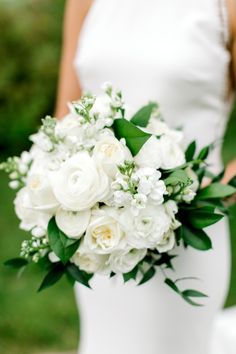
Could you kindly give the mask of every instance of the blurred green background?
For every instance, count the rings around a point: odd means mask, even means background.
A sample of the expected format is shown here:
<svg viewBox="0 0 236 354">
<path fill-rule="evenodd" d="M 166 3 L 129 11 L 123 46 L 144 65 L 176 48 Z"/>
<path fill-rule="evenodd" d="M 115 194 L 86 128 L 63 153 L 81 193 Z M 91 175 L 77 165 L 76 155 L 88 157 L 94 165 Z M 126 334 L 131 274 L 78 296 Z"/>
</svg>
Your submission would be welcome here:
<svg viewBox="0 0 236 354">
<path fill-rule="evenodd" d="M 48 114 L 53 114 L 55 99 L 61 43 L 61 31 L 63 15 L 64 0 L 51 1 L 45 0 L 0 0 L 0 56 L 1 60 L 0 73 L 0 158 L 10 155 L 18 154 L 29 145 L 28 136 L 40 122 L 40 118 Z M 17 255 L 24 233 L 18 230 L 18 222 L 14 213 L 12 203 L 15 194 L 7 188 L 7 177 L 0 173 L 0 180 L 0 307 L 0 354 L 30 354 L 52 350 L 71 350 L 76 348 L 79 334 L 79 325 L 73 292 L 67 283 L 63 282 L 43 293 L 37 294 L 36 290 L 40 282 L 40 274 L 36 267 L 28 270 L 21 279 L 16 278 L 15 273 L 2 266 L 3 261 Z M 235 156 L 236 146 L 236 109 L 230 119 L 223 150 L 223 156 L 225 163 Z M 236 207 L 232 207 L 231 212 L 231 231 L 232 241 L 233 269 L 235 269 L 236 261 Z M 233 272 L 230 292 L 227 302 L 227 307 L 236 303 L 236 272 Z"/>
</svg>

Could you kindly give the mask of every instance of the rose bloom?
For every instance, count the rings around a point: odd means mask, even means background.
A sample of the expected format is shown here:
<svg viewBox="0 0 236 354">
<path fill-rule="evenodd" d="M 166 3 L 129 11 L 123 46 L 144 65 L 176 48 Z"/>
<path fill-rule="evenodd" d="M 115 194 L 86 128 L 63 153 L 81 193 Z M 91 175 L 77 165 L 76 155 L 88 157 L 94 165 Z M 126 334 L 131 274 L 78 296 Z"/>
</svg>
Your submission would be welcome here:
<svg viewBox="0 0 236 354">
<path fill-rule="evenodd" d="M 163 205 L 154 205 L 150 204 L 140 211 L 138 216 L 133 216 L 130 209 L 124 210 L 121 215 L 120 219 L 127 236 L 127 241 L 130 246 L 138 249 L 147 248 L 154 249 L 157 244 L 161 242 L 165 234 L 169 229 L 171 225 L 171 219 L 167 213 Z"/>
<path fill-rule="evenodd" d="M 100 254 L 108 254 L 118 249 L 122 249 L 125 247 L 124 234 L 119 222 L 119 212 L 115 209 L 108 207 L 102 207 L 104 208 L 95 211 L 92 216 L 89 224 L 84 238 L 85 246 L 90 250 L 95 253 Z"/>
<path fill-rule="evenodd" d="M 125 159 L 131 159 L 131 155 L 129 151 L 126 146 L 125 146 L 117 139 L 112 135 L 102 135 L 99 139 L 95 145 L 93 153 L 95 160 L 99 161 L 107 174 L 111 177 L 115 177 L 118 170 L 118 165 L 124 162 Z"/>
<path fill-rule="evenodd" d="M 54 194 L 61 205 L 61 207 L 67 210 L 80 211 L 88 209 L 94 206 L 99 201 L 103 201 L 109 195 L 109 181 L 107 176 L 101 167 L 95 163 L 94 159 L 91 158 L 88 152 L 83 151 L 77 153 L 62 164 L 60 169 L 56 171 L 51 171 L 50 176 L 51 182 Z"/>
<path fill-rule="evenodd" d="M 148 249 L 127 249 L 129 250 L 117 251 L 113 252 L 110 256 L 108 262 L 109 265 L 111 270 L 115 273 L 125 273 L 129 272 L 146 256 L 147 250 Z"/>
</svg>

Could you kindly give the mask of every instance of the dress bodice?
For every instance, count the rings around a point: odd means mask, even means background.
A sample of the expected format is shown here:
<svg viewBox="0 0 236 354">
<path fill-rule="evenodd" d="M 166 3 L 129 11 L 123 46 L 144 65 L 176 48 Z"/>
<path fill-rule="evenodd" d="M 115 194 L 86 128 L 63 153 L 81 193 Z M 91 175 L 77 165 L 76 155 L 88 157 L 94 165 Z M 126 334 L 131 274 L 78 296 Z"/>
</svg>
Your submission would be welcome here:
<svg viewBox="0 0 236 354">
<path fill-rule="evenodd" d="M 162 114 L 167 122 L 172 126 L 183 127 L 187 141 L 197 139 L 200 146 L 216 141 L 220 145 L 230 107 L 230 101 L 225 98 L 225 94 L 230 55 L 226 47 L 227 27 L 225 16 L 224 0 L 95 0 L 85 20 L 79 40 L 75 63 L 82 89 L 99 94 L 101 84 L 105 81 L 109 81 L 124 92 L 124 98 L 134 110 L 148 101 L 153 100 L 158 101 Z M 216 165 L 220 164 L 219 147 L 212 156 L 211 161 Z"/>
</svg>

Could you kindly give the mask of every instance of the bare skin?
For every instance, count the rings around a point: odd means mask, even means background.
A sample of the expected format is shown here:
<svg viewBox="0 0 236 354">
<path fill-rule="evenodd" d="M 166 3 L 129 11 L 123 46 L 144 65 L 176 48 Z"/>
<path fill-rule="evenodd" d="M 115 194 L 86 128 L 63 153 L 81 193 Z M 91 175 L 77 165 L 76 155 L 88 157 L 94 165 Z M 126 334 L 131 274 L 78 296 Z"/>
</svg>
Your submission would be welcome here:
<svg viewBox="0 0 236 354">
<path fill-rule="evenodd" d="M 77 46 L 77 43 L 84 20 L 92 4 L 93 0 L 67 0 L 65 15 L 64 19 L 63 42 L 62 57 L 60 67 L 59 81 L 55 116 L 60 119 L 68 112 L 67 103 L 68 102 L 78 99 L 81 95 L 81 89 L 75 70 L 73 63 Z M 229 49 L 231 56 L 230 80 L 232 89 L 235 93 L 236 85 L 236 0 L 225 0 L 228 10 L 230 37 Z M 236 175 L 236 159 L 228 164 L 222 183 L 227 183 L 232 177 Z"/>
</svg>

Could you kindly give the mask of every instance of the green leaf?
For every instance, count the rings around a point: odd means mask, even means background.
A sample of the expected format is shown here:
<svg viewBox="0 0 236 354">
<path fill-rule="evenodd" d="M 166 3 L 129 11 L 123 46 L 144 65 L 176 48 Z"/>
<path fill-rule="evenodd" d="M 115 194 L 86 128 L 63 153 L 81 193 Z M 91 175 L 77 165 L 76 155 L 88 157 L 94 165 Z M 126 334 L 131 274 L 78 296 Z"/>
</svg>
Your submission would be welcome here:
<svg viewBox="0 0 236 354">
<path fill-rule="evenodd" d="M 188 182 L 189 178 L 185 171 L 181 169 L 177 170 L 176 170 L 169 175 L 164 181 L 166 185 L 175 185 L 179 183 L 187 184 L 186 183 Z"/>
<path fill-rule="evenodd" d="M 185 153 L 185 157 L 187 162 L 189 162 L 193 160 L 196 149 L 196 141 L 192 141 L 187 148 L 186 152 Z"/>
<path fill-rule="evenodd" d="M 4 265 L 15 269 L 19 269 L 27 265 L 28 265 L 28 261 L 26 259 L 22 258 L 15 258 L 8 260 L 5 262 L 4 261 Z"/>
<path fill-rule="evenodd" d="M 234 176 L 228 183 L 228 185 L 233 186 L 235 189 L 236 187 L 236 176 Z"/>
<path fill-rule="evenodd" d="M 150 102 L 149 104 L 143 107 L 135 113 L 136 114 L 132 117 L 131 122 L 136 125 L 142 127 L 147 127 L 148 124 L 152 113 L 154 109 L 155 109 L 158 107 L 157 103 L 153 102 Z"/>
<path fill-rule="evenodd" d="M 183 299 L 190 304 L 194 306 L 204 306 L 201 304 L 196 302 L 191 299 L 192 297 L 197 298 L 204 298 L 208 297 L 207 295 L 203 293 L 193 289 L 188 289 L 184 291 L 183 290 L 182 295 Z"/>
<path fill-rule="evenodd" d="M 224 216 L 224 215 L 208 211 L 200 210 L 205 208 L 199 208 L 199 210 L 194 210 L 190 212 L 187 214 L 188 220 L 188 221 L 193 227 L 198 229 L 202 229 L 215 223 L 222 219 Z"/>
<path fill-rule="evenodd" d="M 182 298 L 188 303 L 193 306 L 200 307 L 204 306 L 203 305 L 203 304 L 198 303 L 189 298 L 189 297 L 182 295 Z"/>
<path fill-rule="evenodd" d="M 61 263 L 55 263 L 55 265 L 47 274 L 43 280 L 38 290 L 38 292 L 50 287 L 60 280 L 63 275 L 65 272 L 65 268 L 63 264 Z"/>
<path fill-rule="evenodd" d="M 134 279 L 135 281 L 138 271 L 138 267 L 137 265 L 134 269 L 127 273 L 124 273 L 123 276 L 124 282 L 128 282 L 129 280 Z"/>
<path fill-rule="evenodd" d="M 170 278 L 166 278 L 165 280 L 165 284 L 167 284 L 170 288 L 176 292 L 176 293 L 181 294 L 181 292 L 175 283 L 176 282 L 173 282 Z"/>
<path fill-rule="evenodd" d="M 191 228 L 186 226 L 187 225 L 182 225 L 182 238 L 185 243 L 190 246 L 194 248 L 199 250 L 204 251 L 208 250 L 212 248 L 212 243 L 210 238 L 209 237 L 203 230 Z"/>
<path fill-rule="evenodd" d="M 208 156 L 211 148 L 212 148 L 212 144 L 209 145 L 204 147 L 200 150 L 200 151 L 197 157 L 197 159 L 201 160 L 205 160 Z"/>
<path fill-rule="evenodd" d="M 225 169 L 223 169 L 219 174 L 215 175 L 214 176 L 212 179 L 212 183 L 216 182 L 220 182 L 222 179 L 225 173 Z M 233 185 L 235 188 L 236 186 L 235 184 L 235 186 Z M 230 184 L 230 183 L 231 182 L 227 183 Z"/>
<path fill-rule="evenodd" d="M 80 240 L 75 240 L 67 237 L 58 227 L 56 223 L 55 218 L 52 218 L 49 223 L 48 228 L 48 233 L 49 243 L 51 247 L 54 252 L 60 259 L 64 264 L 66 264 L 70 258 L 71 258 L 78 248 L 80 243 Z"/>
<path fill-rule="evenodd" d="M 172 261 L 175 257 L 176 259 L 176 255 L 171 255 L 168 253 L 162 253 L 161 255 L 160 253 L 160 258 L 155 261 L 155 265 L 158 266 L 164 265 L 167 267 L 165 268 L 173 269 Z"/>
<path fill-rule="evenodd" d="M 181 293 L 185 296 L 190 297 L 208 297 L 207 295 L 199 291 L 192 289 L 186 289 L 188 290 L 185 290 Z"/>
<path fill-rule="evenodd" d="M 130 122 L 125 119 L 116 119 L 114 122 L 113 127 L 116 138 L 120 140 L 123 137 L 126 141 L 127 146 L 131 152 L 133 156 L 137 155 L 140 150 L 142 147 L 151 136 L 151 134 L 146 133 L 137 127 L 131 122 Z"/>
<path fill-rule="evenodd" d="M 199 191 L 196 197 L 199 200 L 211 199 L 220 198 L 224 198 L 229 196 L 235 193 L 236 192 L 236 188 L 233 187 L 229 185 L 225 185 L 220 183 L 213 183 L 200 190 Z"/>
<path fill-rule="evenodd" d="M 93 274 L 90 274 L 83 271 L 79 269 L 80 268 L 73 264 L 68 264 L 66 268 L 67 271 L 70 275 L 73 278 L 78 282 L 84 285 L 89 288 L 90 288 L 89 281 L 93 276 Z"/>
<path fill-rule="evenodd" d="M 147 272 L 145 272 L 141 280 L 138 285 L 141 285 L 147 282 L 148 281 L 155 275 L 156 271 L 154 267 L 150 267 Z"/>
</svg>

